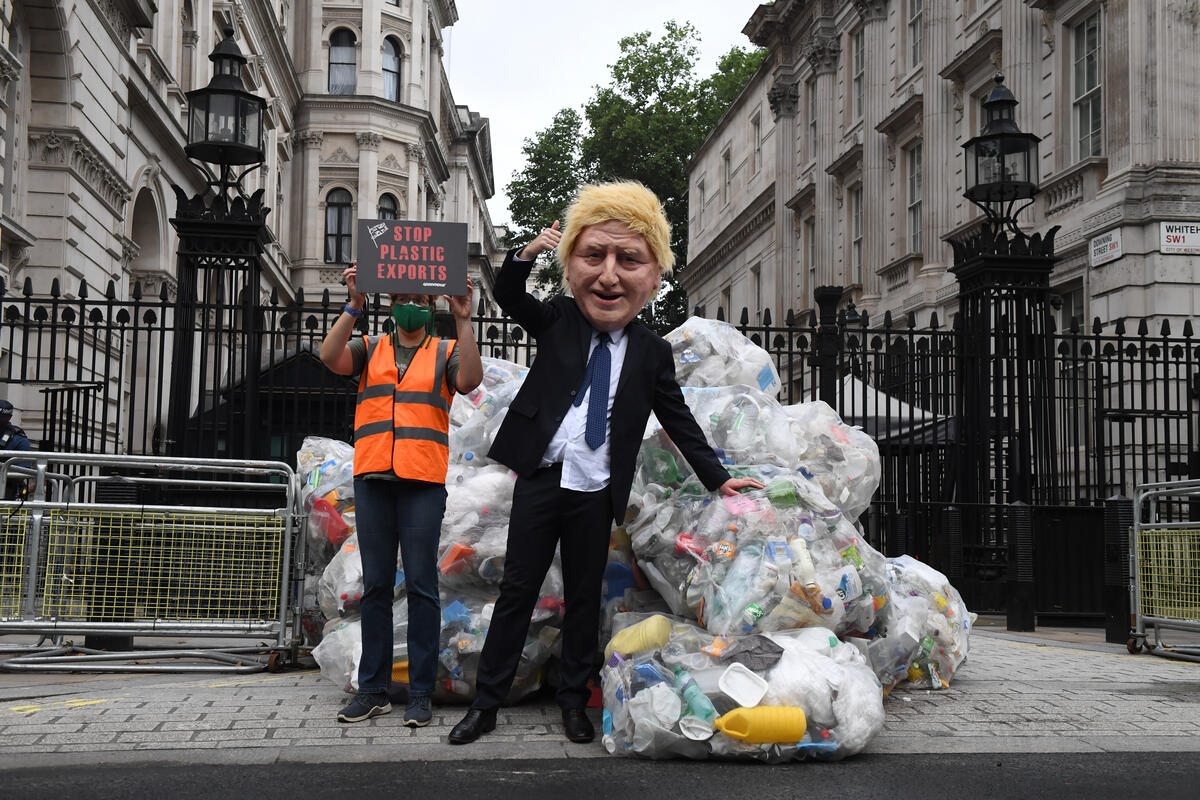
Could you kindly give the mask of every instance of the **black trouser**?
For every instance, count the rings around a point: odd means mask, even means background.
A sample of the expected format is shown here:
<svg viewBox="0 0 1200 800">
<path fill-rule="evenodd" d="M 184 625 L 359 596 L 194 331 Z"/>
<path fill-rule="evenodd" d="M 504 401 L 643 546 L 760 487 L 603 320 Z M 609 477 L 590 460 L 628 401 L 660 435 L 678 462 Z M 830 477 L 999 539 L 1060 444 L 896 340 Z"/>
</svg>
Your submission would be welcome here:
<svg viewBox="0 0 1200 800">
<path fill-rule="evenodd" d="M 581 492 L 560 488 L 561 465 L 541 469 L 528 479 L 518 478 L 515 484 L 500 597 L 496 603 L 477 671 L 475 708 L 492 709 L 500 705 L 508 695 L 517 670 L 539 592 L 558 545 L 561 553 L 565 607 L 560 664 L 561 684 L 556 699 L 563 708 L 584 708 L 588 698 L 587 680 L 598 663 L 598 641 L 602 583 L 612 526 L 609 488 L 593 492 Z"/>
</svg>

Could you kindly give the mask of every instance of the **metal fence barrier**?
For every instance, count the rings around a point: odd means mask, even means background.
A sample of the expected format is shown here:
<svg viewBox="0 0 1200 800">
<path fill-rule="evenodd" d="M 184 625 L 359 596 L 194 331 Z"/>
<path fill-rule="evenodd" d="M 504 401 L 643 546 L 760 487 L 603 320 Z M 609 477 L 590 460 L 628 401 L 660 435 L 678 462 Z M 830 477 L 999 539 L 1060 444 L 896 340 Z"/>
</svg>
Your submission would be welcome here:
<svg viewBox="0 0 1200 800">
<path fill-rule="evenodd" d="M 0 662 L 0 668 L 85 671 L 257 671 L 275 665 L 299 644 L 293 566 L 303 556 L 302 515 L 296 514 L 297 480 L 292 468 L 281 462 L 49 453 L 0 452 L 0 485 L 18 478 L 32 483 L 32 490 L 0 501 L 0 634 L 34 634 L 45 640 L 70 635 L 132 637 L 214 637 L 258 640 L 257 648 L 172 649 L 105 654 L 90 648 L 57 648 Z M 215 662 L 221 666 L 181 664 L 184 657 Z M 236 497 L 257 494 L 256 503 L 236 502 Z M 121 659 L 139 662 L 122 666 L 112 663 Z"/>
<path fill-rule="evenodd" d="M 1200 662 L 1200 641 L 1172 646 L 1163 639 L 1162 630 L 1200 632 L 1200 480 L 1139 485 L 1135 498 L 1135 514 L 1131 537 L 1131 605 L 1136 622 L 1127 646 L 1130 652 L 1137 653 L 1143 648 L 1166 656 Z M 1148 636 L 1148 630 L 1153 630 L 1153 639 Z"/>
</svg>

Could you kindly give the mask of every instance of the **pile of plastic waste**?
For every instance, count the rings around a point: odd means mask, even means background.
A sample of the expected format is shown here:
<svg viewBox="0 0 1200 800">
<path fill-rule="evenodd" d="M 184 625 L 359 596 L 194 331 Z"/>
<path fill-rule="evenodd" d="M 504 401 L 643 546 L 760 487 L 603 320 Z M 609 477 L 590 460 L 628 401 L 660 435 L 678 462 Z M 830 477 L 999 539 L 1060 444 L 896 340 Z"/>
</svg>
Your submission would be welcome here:
<svg viewBox="0 0 1200 800">
<path fill-rule="evenodd" d="M 884 721 L 883 694 L 861 651 L 820 626 L 736 636 L 716 636 L 701 627 L 661 615 L 621 615 L 617 622 L 618 631 L 608 645 L 602 674 L 604 703 L 602 740 L 609 753 L 657 758 L 747 757 L 772 762 L 806 758 L 837 759 L 860 752 Z"/>
<path fill-rule="evenodd" d="M 451 464 L 447 478 L 447 502 L 437 556 L 442 619 L 436 700 L 473 700 L 475 674 L 503 573 L 514 474 L 485 458 L 490 440 L 527 370 L 509 362 L 485 358 L 484 381 L 477 390 L 456 400 L 451 409 Z M 301 479 L 306 483 L 302 498 L 309 515 L 309 571 L 319 572 L 312 598 L 306 599 L 305 620 L 321 621 L 320 644 L 312 651 L 324 676 L 348 692 L 357 690 L 357 669 L 362 650 L 359 609 L 363 588 L 362 564 L 353 519 L 352 445 L 310 436 L 297 456 Z M 561 569 L 556 558 L 543 585 L 509 700 L 513 702 L 541 687 L 545 665 L 558 646 L 563 596 Z M 393 683 L 408 683 L 407 609 L 402 558 L 398 554 L 393 617 Z M 335 519 L 328 513 L 331 507 L 341 515 Z"/>
<path fill-rule="evenodd" d="M 724 322 L 692 318 L 668 335 L 686 402 L 730 474 L 758 478 L 766 487 L 730 497 L 706 491 L 653 416 L 646 428 L 625 524 L 615 530 L 605 580 L 605 626 L 611 633 L 602 674 L 605 746 L 611 753 L 656 758 L 839 759 L 861 751 L 882 726 L 884 695 L 901 683 L 929 689 L 945 688 L 967 655 L 972 616 L 944 575 L 909 556 L 887 559 L 870 545 L 858 522 L 881 480 L 879 452 L 873 440 L 820 401 L 783 405 L 776 399 L 781 382 L 771 356 Z M 470 700 L 476 668 L 503 570 L 514 475 L 485 455 L 527 370 L 510 362 L 486 358 L 483 384 L 452 404 L 447 504 L 438 556 L 443 615 L 438 694 L 443 698 Z M 349 444 L 306 441 L 300 460 L 310 524 L 310 547 L 323 551 L 327 562 L 313 592 L 315 615 L 326 617 L 324 640 L 314 653 L 327 677 L 351 692 L 361 646 L 355 608 L 362 582 L 354 529 Z M 539 687 L 545 663 L 557 649 L 563 592 L 556 559 L 535 610 L 512 701 Z M 406 612 L 402 570 L 397 570 L 394 678 L 406 681 Z"/>
<path fill-rule="evenodd" d="M 694 318 L 669 336 L 687 403 L 731 475 L 757 477 L 767 488 L 727 497 L 705 491 L 666 434 L 651 420 L 641 451 L 627 518 L 610 555 L 609 613 L 614 636 L 603 672 L 606 744 L 611 752 L 645 757 L 739 755 L 771 760 L 808 757 L 841 758 L 859 751 L 882 725 L 882 696 L 904 680 L 926 688 L 945 688 L 967 653 L 971 615 L 943 574 L 911 558 L 886 559 L 868 543 L 856 519 L 867 509 L 880 477 L 878 448 L 867 434 L 843 422 L 829 406 L 817 401 L 783 407 L 774 396 L 779 383 L 769 356 L 726 323 Z M 678 673 L 685 666 L 705 699 L 720 713 L 706 729 L 689 719 L 688 704 L 702 699 Z M 746 648 L 776 651 L 776 661 L 742 664 L 753 676 L 721 660 Z M 659 631 L 646 648 L 624 654 L 617 641 L 649 623 Z M 665 606 L 665 612 L 632 629 L 622 630 L 623 611 L 649 611 Z M 824 675 L 799 695 L 775 687 L 802 667 L 808 674 L 796 674 L 795 681 Z M 843 675 L 856 675 L 849 685 L 868 691 L 880 707 L 842 689 Z M 639 577 L 656 592 L 654 599 L 626 585 Z M 849 716 L 829 714 L 839 703 Z"/>
</svg>

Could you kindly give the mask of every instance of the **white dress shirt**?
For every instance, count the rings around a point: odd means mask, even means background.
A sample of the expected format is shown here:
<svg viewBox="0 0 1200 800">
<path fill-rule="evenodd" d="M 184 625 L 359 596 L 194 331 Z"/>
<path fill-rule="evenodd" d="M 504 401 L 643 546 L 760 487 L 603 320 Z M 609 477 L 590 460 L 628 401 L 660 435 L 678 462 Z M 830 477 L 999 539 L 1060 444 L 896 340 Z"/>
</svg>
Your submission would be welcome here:
<svg viewBox="0 0 1200 800">
<path fill-rule="evenodd" d="M 585 440 L 586 425 L 591 394 L 589 385 L 579 406 L 569 406 L 561 424 L 549 444 L 542 458 L 542 465 L 547 466 L 559 462 L 563 463 L 560 487 L 578 491 L 597 491 L 607 486 L 610 480 L 610 455 L 611 413 L 629 339 L 623 329 L 609 334 L 612 342 L 608 345 L 611 357 L 604 443 L 593 451 Z M 600 332 L 593 331 L 589 348 L 588 359 L 599 342 Z"/>
</svg>

